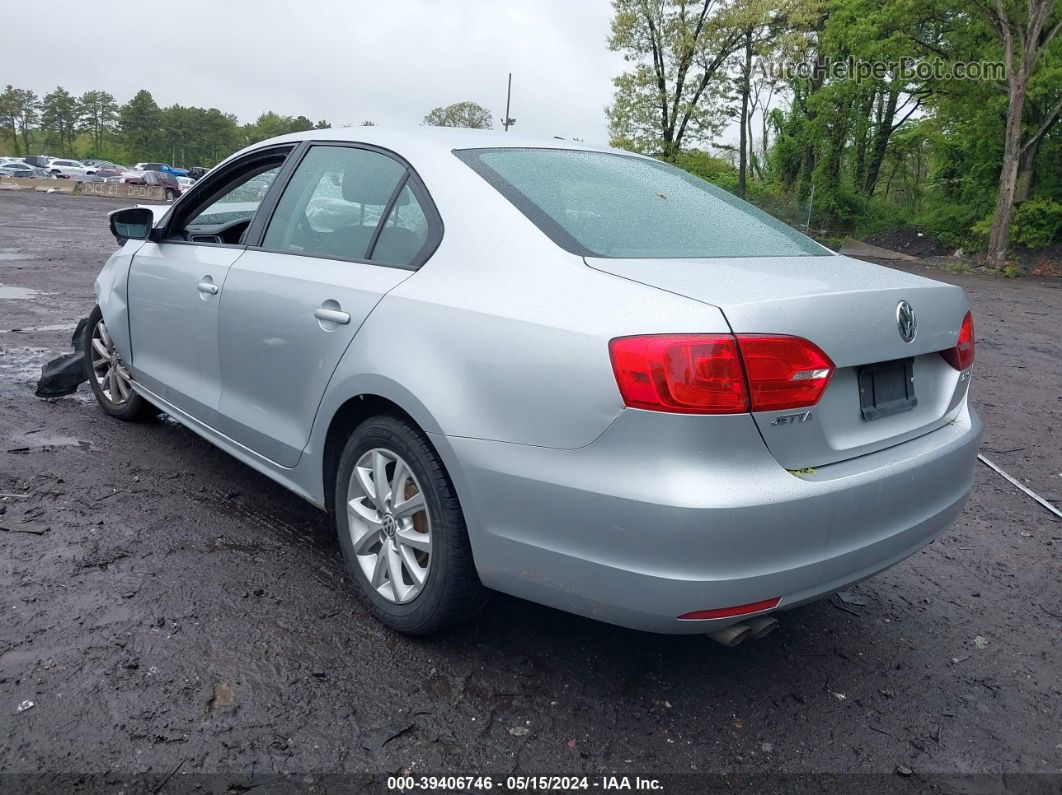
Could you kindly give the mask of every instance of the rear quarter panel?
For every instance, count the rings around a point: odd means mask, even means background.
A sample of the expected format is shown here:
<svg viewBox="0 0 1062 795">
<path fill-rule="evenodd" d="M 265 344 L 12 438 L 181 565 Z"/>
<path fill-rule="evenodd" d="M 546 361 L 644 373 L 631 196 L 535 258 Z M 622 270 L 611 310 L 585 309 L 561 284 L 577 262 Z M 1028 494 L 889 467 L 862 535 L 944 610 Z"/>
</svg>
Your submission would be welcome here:
<svg viewBox="0 0 1062 795">
<path fill-rule="evenodd" d="M 717 308 L 588 268 L 580 258 L 560 250 L 503 198 L 454 157 L 457 168 L 443 180 L 423 174 L 446 225 L 443 240 L 433 257 L 415 274 L 386 295 L 366 321 L 332 377 L 319 417 L 328 418 L 350 396 L 386 386 L 409 402 L 398 401 L 428 432 L 546 447 L 577 448 L 589 444 L 603 432 L 623 408 L 610 363 L 608 343 L 613 337 L 654 332 L 727 332 L 727 323 Z"/>
</svg>

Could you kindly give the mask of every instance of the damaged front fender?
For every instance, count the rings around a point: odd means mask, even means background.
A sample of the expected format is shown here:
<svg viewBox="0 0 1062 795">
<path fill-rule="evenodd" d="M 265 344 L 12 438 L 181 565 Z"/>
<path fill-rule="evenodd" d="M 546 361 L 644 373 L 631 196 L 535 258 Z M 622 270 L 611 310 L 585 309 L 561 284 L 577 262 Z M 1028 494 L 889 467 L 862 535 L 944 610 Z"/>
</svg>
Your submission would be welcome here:
<svg viewBox="0 0 1062 795">
<path fill-rule="evenodd" d="M 135 371 L 135 365 L 129 332 L 128 303 L 128 277 L 133 257 L 143 244 L 141 240 L 130 240 L 110 256 L 98 276 L 94 286 L 96 298 L 108 330 L 122 360 Z"/>
</svg>

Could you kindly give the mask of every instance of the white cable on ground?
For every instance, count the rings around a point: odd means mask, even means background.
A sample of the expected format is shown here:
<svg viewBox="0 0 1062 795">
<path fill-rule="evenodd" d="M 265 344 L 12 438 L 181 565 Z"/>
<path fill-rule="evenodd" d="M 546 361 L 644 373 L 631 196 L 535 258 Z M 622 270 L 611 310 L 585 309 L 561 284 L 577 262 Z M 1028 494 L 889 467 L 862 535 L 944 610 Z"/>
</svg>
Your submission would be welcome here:
<svg viewBox="0 0 1062 795">
<path fill-rule="evenodd" d="M 1062 512 L 1046 500 L 1028 488 L 983 455 L 979 454 L 978 459 L 1002 476 L 1049 511 L 1062 519 Z"/>
</svg>

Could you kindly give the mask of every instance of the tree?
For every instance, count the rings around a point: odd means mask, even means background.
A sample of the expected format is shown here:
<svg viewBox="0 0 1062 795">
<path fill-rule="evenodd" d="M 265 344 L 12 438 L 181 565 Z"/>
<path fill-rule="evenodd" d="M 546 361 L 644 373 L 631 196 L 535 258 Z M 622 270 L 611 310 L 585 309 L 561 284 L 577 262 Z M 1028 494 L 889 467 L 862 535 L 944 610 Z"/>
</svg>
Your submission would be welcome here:
<svg viewBox="0 0 1062 795">
<path fill-rule="evenodd" d="M 301 115 L 297 117 L 285 116 L 269 111 L 260 115 L 253 124 L 245 125 L 245 131 L 247 135 L 247 142 L 251 143 L 295 132 L 304 131 L 314 129 L 313 123 L 306 117 Z"/>
<path fill-rule="evenodd" d="M 15 90 L 9 83 L 0 95 L 0 128 L 11 139 L 13 155 L 19 153 L 18 130 L 19 115 L 18 110 L 18 98 Z"/>
<path fill-rule="evenodd" d="M 656 151 L 666 159 L 674 159 L 687 136 L 700 140 L 712 137 L 722 129 L 727 113 L 719 102 L 708 100 L 722 98 L 728 89 L 723 77 L 723 66 L 741 43 L 743 31 L 725 24 L 722 0 L 705 0 L 695 3 L 684 0 L 613 0 L 614 13 L 608 45 L 611 50 L 621 52 L 634 68 L 613 80 L 616 90 L 613 103 L 607 109 L 611 137 L 616 143 L 642 151 Z"/>
<path fill-rule="evenodd" d="M 48 146 L 57 142 L 60 154 L 68 156 L 73 154 L 75 131 L 80 115 L 80 111 L 77 99 L 60 86 L 44 97 L 41 103 L 41 113 L 40 120 L 42 129 L 46 132 Z"/>
<path fill-rule="evenodd" d="M 101 156 L 105 146 L 105 137 L 114 131 L 119 117 L 119 107 L 114 97 L 106 91 L 88 91 L 82 95 L 79 101 L 79 113 L 78 130 L 90 134 L 92 138 L 93 152 L 97 157 Z"/>
<path fill-rule="evenodd" d="M 119 124 L 128 153 L 135 159 L 147 159 L 157 156 L 161 137 L 162 114 L 151 93 L 146 90 L 141 90 L 119 110 Z"/>
<path fill-rule="evenodd" d="M 470 128 L 477 129 L 492 129 L 492 115 L 489 110 L 471 101 L 462 101 L 443 107 L 435 107 L 423 120 L 423 124 L 431 126 Z"/>
<path fill-rule="evenodd" d="M 15 89 L 10 83 L 0 95 L 0 121 L 8 130 L 16 155 L 18 151 L 18 136 L 21 135 L 25 155 L 30 155 L 30 129 L 38 122 L 40 104 L 36 94 L 32 90 Z"/>
<path fill-rule="evenodd" d="M 1004 268 L 1010 223 L 1013 215 L 1020 162 L 1023 155 L 1038 143 L 1055 122 L 1062 108 L 1062 92 L 1050 108 L 1038 128 L 1026 136 L 1023 129 L 1025 103 L 1031 80 L 1041 58 L 1062 25 L 1062 19 L 1052 20 L 1056 0 L 995 0 L 991 4 L 986 0 L 974 0 L 986 15 L 1003 46 L 1003 55 L 1007 76 L 1007 107 L 1002 166 L 998 195 L 989 237 L 987 263 L 998 269 Z"/>
</svg>

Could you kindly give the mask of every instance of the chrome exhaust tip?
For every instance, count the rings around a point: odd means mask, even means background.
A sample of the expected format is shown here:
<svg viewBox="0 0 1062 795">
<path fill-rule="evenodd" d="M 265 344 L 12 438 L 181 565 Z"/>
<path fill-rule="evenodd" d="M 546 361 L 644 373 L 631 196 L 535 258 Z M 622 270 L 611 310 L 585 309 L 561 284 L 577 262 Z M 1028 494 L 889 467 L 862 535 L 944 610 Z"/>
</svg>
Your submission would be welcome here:
<svg viewBox="0 0 1062 795">
<path fill-rule="evenodd" d="M 708 634 L 708 637 L 727 647 L 734 647 L 741 643 L 749 637 L 752 632 L 751 627 L 747 624 L 743 623 L 737 623 L 715 631 Z"/>
<path fill-rule="evenodd" d="M 779 622 L 775 619 L 769 616 L 764 615 L 750 619 L 745 623 L 749 628 L 751 633 L 750 638 L 757 640 L 767 636 L 779 626 Z"/>
</svg>

